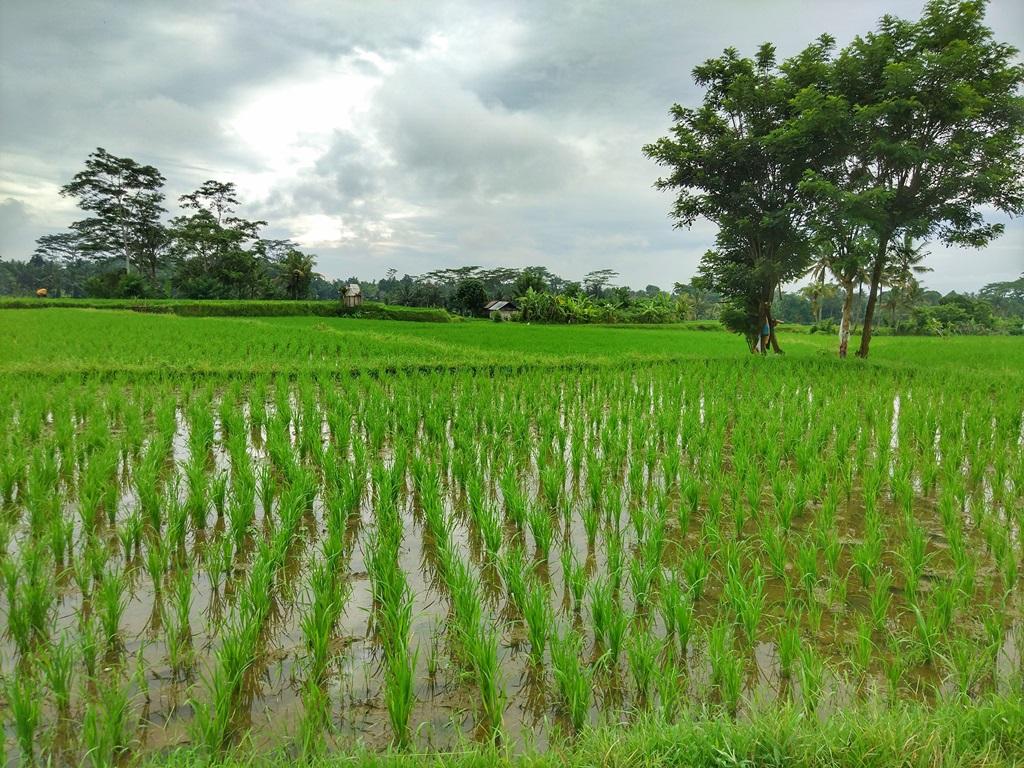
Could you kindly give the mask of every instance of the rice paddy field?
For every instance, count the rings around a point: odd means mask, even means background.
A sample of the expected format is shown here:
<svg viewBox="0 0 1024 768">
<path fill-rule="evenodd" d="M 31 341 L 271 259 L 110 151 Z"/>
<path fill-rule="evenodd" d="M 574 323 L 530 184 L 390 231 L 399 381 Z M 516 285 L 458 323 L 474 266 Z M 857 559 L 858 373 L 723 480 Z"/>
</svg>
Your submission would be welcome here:
<svg viewBox="0 0 1024 768">
<path fill-rule="evenodd" d="M 834 361 L 835 338 L 783 333 L 784 357 L 753 358 L 734 335 L 676 327 L 544 327 L 476 322 L 438 325 L 328 318 L 198 318 L 77 309 L 0 310 L 0 705 L 6 764 L 201 764 L 225 759 L 255 762 L 542 764 L 1012 765 L 1024 762 L 1024 538 L 1024 340 L 1017 338 L 877 338 L 871 361 Z"/>
</svg>

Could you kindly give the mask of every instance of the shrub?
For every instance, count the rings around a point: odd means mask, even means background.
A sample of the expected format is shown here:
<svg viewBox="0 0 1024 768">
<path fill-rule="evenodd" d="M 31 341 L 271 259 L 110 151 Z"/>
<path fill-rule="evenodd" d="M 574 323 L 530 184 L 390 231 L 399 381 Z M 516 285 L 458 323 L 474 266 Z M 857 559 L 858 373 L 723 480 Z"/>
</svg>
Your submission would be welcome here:
<svg viewBox="0 0 1024 768">
<path fill-rule="evenodd" d="M 827 318 L 810 326 L 809 333 L 813 334 L 818 333 L 829 335 L 837 335 L 838 331 L 838 326 L 833 318 Z"/>
<path fill-rule="evenodd" d="M 141 300 L 115 299 L 59 299 L 42 301 L 24 298 L 0 299 L 0 309 L 36 309 L 53 307 L 126 310 L 137 312 L 171 314 L 194 317 L 235 316 L 328 316 L 427 322 L 451 322 L 451 317 L 444 309 L 395 306 L 366 302 L 358 307 L 348 307 L 332 301 L 240 300 L 177 300 L 173 299 Z"/>
</svg>

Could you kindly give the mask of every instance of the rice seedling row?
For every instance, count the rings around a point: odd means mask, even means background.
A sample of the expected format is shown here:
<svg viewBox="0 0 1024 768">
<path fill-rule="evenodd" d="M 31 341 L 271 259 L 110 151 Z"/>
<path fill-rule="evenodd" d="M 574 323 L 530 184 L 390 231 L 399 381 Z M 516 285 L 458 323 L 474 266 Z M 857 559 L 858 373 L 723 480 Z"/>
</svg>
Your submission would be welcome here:
<svg viewBox="0 0 1024 768">
<path fill-rule="evenodd" d="M 375 748 L 446 749 L 470 740 L 518 749 L 574 739 L 591 725 L 657 714 L 666 719 L 749 716 L 788 700 L 818 719 L 858 702 L 964 702 L 993 691 L 1018 691 L 1022 680 L 1021 560 L 1024 555 L 1024 385 L 1012 377 L 999 388 L 971 375 L 807 364 L 774 368 L 736 360 L 713 365 L 600 368 L 569 376 L 559 370 L 527 369 L 509 377 L 457 371 L 365 376 L 285 376 L 56 379 L 43 389 L 13 376 L 0 381 L 0 600 L 7 753 L 57 762 L 107 764 L 123 756 L 192 743 L 213 756 L 241 742 L 314 753 L 363 743 Z"/>
</svg>

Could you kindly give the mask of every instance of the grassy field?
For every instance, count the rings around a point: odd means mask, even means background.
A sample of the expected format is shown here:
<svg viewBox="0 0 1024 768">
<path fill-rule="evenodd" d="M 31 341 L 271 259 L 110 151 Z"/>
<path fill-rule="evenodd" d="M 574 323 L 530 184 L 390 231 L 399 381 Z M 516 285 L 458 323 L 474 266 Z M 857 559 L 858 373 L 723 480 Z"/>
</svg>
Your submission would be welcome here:
<svg viewBox="0 0 1024 768">
<path fill-rule="evenodd" d="M 876 338 L 871 361 L 834 360 L 835 338 L 783 332 L 784 357 L 752 358 L 737 338 L 723 332 L 667 327 L 559 327 L 479 322 L 429 324 L 317 317 L 203 318 L 52 307 L 45 312 L 0 309 L 0 673 L 3 679 L 4 762 L 278 765 L 300 759 L 329 764 L 572 765 L 1012 765 L 1024 762 L 1024 628 L 1021 581 L 1024 514 L 1024 339 Z"/>
<path fill-rule="evenodd" d="M 315 317 L 247 317 L 215 318 L 56 308 L 42 312 L 0 311 L 0 372 L 51 376 L 130 373 L 149 376 L 203 374 L 250 377 L 261 374 L 318 375 L 392 370 L 560 367 L 715 359 L 754 364 L 737 337 L 724 331 L 680 332 L 704 323 L 663 326 L 558 326 L 478 321 L 444 324 Z M 918 370 L 960 371 L 968 374 L 1018 377 L 1024 367 L 1024 342 L 1015 336 L 935 338 L 914 337 L 880 338 L 873 347 L 871 365 Z M 836 338 L 782 330 L 781 336 L 787 363 L 812 361 L 835 365 Z M 864 365 L 856 360 L 848 360 L 842 370 Z"/>
</svg>

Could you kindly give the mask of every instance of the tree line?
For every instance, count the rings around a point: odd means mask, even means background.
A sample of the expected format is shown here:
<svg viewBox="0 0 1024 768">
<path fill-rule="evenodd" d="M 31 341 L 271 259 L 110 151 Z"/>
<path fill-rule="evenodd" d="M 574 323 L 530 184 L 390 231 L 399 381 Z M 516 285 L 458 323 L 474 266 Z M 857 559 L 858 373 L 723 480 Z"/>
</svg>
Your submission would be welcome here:
<svg viewBox="0 0 1024 768">
<path fill-rule="evenodd" d="M 484 305 L 493 300 L 515 301 L 522 321 L 556 323 L 614 322 L 658 323 L 694 320 L 717 321 L 731 309 L 726 296 L 707 289 L 700 277 L 664 288 L 650 284 L 639 290 L 619 284 L 619 273 L 610 269 L 593 270 L 578 281 L 565 279 L 542 265 L 523 268 L 467 266 L 399 277 L 394 269 L 377 281 L 351 277 L 343 283 L 359 283 L 365 298 L 395 305 L 443 308 L 462 316 L 486 316 Z M 1020 333 L 1024 324 L 1024 274 L 1018 280 L 988 284 L 976 293 L 952 291 L 944 295 L 923 286 L 917 278 L 925 269 L 917 265 L 909 279 L 884 283 L 877 302 L 881 310 L 874 323 L 893 334 L 959 334 Z M 845 310 L 853 328 L 863 323 L 867 299 L 863 283 L 855 284 L 848 305 L 838 283 L 814 279 L 796 290 L 776 292 L 771 304 L 772 316 L 786 322 L 811 326 L 814 331 L 836 334 Z"/>
<path fill-rule="evenodd" d="M 119 298 L 170 297 L 212 299 L 312 298 L 324 292 L 337 294 L 337 289 L 314 271 L 315 257 L 300 250 L 292 241 L 260 237 L 267 222 L 248 220 L 237 215 L 239 200 L 234 183 L 210 180 L 177 200 L 182 212 L 165 222 L 164 176 L 155 168 L 98 148 L 86 159 L 85 168 L 61 188 L 61 195 L 73 199 L 86 215 L 64 231 L 40 236 L 29 262 L 5 262 L 0 274 L 0 289 L 13 293 L 44 287 L 53 295 Z"/>
<path fill-rule="evenodd" d="M 542 265 L 523 268 L 466 266 L 433 270 L 422 275 L 399 275 L 393 268 L 377 281 L 355 277 L 330 281 L 313 272 L 305 299 L 338 300 L 342 287 L 358 282 L 366 299 L 399 306 L 437 308 L 465 316 L 486 316 L 485 303 L 495 300 L 513 300 L 520 307 L 520 319 L 529 322 L 564 323 L 620 322 L 663 323 L 687 320 L 716 321 L 731 308 L 723 295 L 707 289 L 701 277 L 666 288 L 650 284 L 639 290 L 619 284 L 619 274 L 611 269 L 596 269 L 577 281 L 563 278 Z M 208 254 L 202 261 L 182 260 L 177 266 L 181 273 L 163 279 L 170 283 L 168 293 L 161 293 L 161 277 L 167 269 L 158 263 L 156 285 L 109 259 L 88 259 L 76 250 L 54 257 L 54 249 L 64 249 L 63 236 L 46 235 L 29 261 L 0 261 L 0 295 L 28 295 L 45 286 L 53 296 L 119 298 L 175 295 L 185 298 L 246 297 L 232 292 L 232 280 L 221 280 L 215 262 L 227 263 L 227 257 Z M 1020 333 L 1024 330 L 1024 274 L 1018 280 L 988 284 L 976 293 L 952 292 L 945 295 L 922 286 L 917 277 L 927 270 L 916 263 L 910 276 L 886 278 L 879 296 L 876 323 L 890 333 L 943 335 L 947 334 Z M 772 316 L 786 322 L 813 326 L 811 331 L 835 334 L 845 314 L 854 328 L 863 321 L 866 303 L 863 280 L 846 293 L 840 284 L 825 279 L 826 272 L 818 262 L 803 288 L 778 291 L 770 303 Z M 235 259 L 256 273 L 251 294 L 256 298 L 286 298 L 289 294 L 277 258 L 272 257 L 282 241 L 264 241 L 255 252 L 272 256 L 261 263 L 236 254 Z"/>
<path fill-rule="evenodd" d="M 816 270 L 821 284 L 829 273 L 844 295 L 838 354 L 846 357 L 857 285 L 868 285 L 858 356 L 867 356 L 884 286 L 895 292 L 911 286 L 922 243 L 929 240 L 981 248 L 1002 233 L 1003 226 L 983 218 L 986 207 L 1012 215 L 1024 212 L 1024 69 L 1013 46 L 997 41 L 984 23 L 985 1 L 931 0 L 917 22 L 885 15 L 876 28 L 837 51 L 834 38 L 825 34 L 796 55 L 779 63 L 773 45 L 763 44 L 752 59 L 731 48 L 693 69 L 694 80 L 705 92 L 698 107 L 673 106 L 671 134 L 643 147 L 645 154 L 667 170 L 655 186 L 677 193 L 671 213 L 678 227 L 688 227 L 701 216 L 719 225 L 715 246 L 702 257 L 699 282 L 723 296 L 722 322 L 746 338 L 753 351 L 766 328 L 774 351 L 779 352 L 772 306 L 781 286 Z"/>
</svg>

